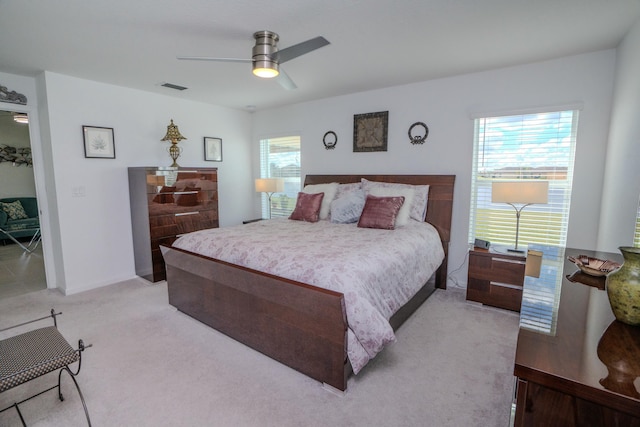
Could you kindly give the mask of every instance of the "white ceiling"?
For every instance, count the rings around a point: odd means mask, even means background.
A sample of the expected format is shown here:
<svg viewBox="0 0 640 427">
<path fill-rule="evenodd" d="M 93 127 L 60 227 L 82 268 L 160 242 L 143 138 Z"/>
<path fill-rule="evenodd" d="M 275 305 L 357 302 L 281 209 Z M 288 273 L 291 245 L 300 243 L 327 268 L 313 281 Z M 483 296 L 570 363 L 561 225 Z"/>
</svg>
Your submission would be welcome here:
<svg viewBox="0 0 640 427">
<path fill-rule="evenodd" d="M 0 0 L 0 72 L 34 76 L 44 70 L 112 84 L 240 109 L 252 106 L 259 109 L 350 93 L 555 58 L 616 47 L 640 15 L 640 0 L 225 0 Z M 332 44 L 286 63 L 282 67 L 299 87 L 288 92 L 274 81 L 260 79 L 251 75 L 251 64 L 189 61 L 178 61 L 175 56 L 214 56 L 250 58 L 254 31 L 269 30 L 279 33 L 281 49 L 319 35 L 325 36 Z M 181 92 L 159 86 L 164 81 L 190 88 Z"/>
</svg>

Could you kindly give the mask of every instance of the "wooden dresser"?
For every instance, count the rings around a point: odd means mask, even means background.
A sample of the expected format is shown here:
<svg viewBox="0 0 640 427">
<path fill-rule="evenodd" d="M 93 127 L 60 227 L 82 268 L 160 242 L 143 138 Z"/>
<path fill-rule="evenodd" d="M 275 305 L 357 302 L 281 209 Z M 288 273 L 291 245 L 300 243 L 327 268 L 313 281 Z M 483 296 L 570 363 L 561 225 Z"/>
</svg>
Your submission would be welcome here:
<svg viewBox="0 0 640 427">
<path fill-rule="evenodd" d="M 136 274 L 152 282 L 166 279 L 165 265 L 159 248 L 160 244 L 171 245 L 179 235 L 207 228 L 219 227 L 218 201 L 217 168 L 192 168 L 130 167 L 128 170 L 131 213 Z"/>
<path fill-rule="evenodd" d="M 611 310 L 605 288 L 605 278 L 588 276 L 567 260 L 567 256 L 585 255 L 622 262 L 620 254 L 571 249 L 542 247 L 543 257 L 540 278 L 525 277 L 523 298 L 514 370 L 517 384 L 516 393 L 515 426 L 640 426 L 640 327 L 629 326 L 616 320 Z"/>
</svg>

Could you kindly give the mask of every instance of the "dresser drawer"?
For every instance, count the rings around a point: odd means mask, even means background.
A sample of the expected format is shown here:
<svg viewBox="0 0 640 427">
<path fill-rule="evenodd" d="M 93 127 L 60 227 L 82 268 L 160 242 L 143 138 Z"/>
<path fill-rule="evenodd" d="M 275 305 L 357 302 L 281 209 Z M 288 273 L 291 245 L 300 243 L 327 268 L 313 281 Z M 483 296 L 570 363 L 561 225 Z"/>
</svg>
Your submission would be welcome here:
<svg viewBox="0 0 640 427">
<path fill-rule="evenodd" d="M 471 254 L 469 258 L 469 276 L 478 279 L 492 281 L 497 281 L 503 283 L 520 286 L 520 288 L 523 284 L 526 261 L 522 259 L 505 258 L 498 255 L 479 255 Z"/>
<path fill-rule="evenodd" d="M 174 236 L 208 228 L 217 228 L 219 225 L 217 209 L 209 209 L 200 211 L 191 211 L 181 212 L 170 215 L 155 216 L 149 218 L 150 233 L 152 239 L 168 236 Z"/>
<path fill-rule="evenodd" d="M 520 311 L 522 299 L 523 288 L 519 286 L 485 280 L 480 280 L 469 277 L 467 287 L 467 300 L 478 302 L 496 307 L 502 308 L 515 311 Z"/>
</svg>

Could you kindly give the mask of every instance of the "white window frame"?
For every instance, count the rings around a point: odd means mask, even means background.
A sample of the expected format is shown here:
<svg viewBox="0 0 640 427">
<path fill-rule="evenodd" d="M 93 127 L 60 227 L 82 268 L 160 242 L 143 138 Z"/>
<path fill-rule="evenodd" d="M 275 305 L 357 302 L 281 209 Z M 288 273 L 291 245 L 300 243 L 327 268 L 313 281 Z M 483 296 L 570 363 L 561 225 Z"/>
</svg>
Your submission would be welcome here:
<svg viewBox="0 0 640 427">
<path fill-rule="evenodd" d="M 516 215 L 512 206 L 491 202 L 491 182 L 495 180 L 544 179 L 549 181 L 549 204 L 527 206 L 521 213 L 519 239 L 523 244 L 534 243 L 565 247 L 567 236 L 579 111 L 573 108 L 529 112 L 508 115 L 477 117 L 474 122 L 474 147 L 472 171 L 469 241 L 480 238 L 499 244 L 512 246 L 515 242 Z M 556 157 L 549 157 L 545 164 L 539 159 L 555 150 L 562 152 L 566 160 L 554 165 Z M 547 130 L 554 129 L 557 133 L 554 138 Z M 563 124 L 554 124 L 554 117 Z M 500 152 L 499 147 L 506 147 Z M 540 165 L 538 169 L 531 168 Z"/>
<path fill-rule="evenodd" d="M 261 205 L 262 218 L 287 218 L 292 212 L 295 207 L 298 193 L 301 189 L 301 137 L 297 135 L 288 135 L 290 136 L 268 137 L 260 140 L 260 178 L 283 178 L 285 182 L 285 188 L 283 192 L 273 194 L 271 198 L 271 210 L 269 210 L 269 197 L 266 193 L 262 193 Z M 272 148 L 277 146 L 280 153 L 274 153 Z"/>
</svg>

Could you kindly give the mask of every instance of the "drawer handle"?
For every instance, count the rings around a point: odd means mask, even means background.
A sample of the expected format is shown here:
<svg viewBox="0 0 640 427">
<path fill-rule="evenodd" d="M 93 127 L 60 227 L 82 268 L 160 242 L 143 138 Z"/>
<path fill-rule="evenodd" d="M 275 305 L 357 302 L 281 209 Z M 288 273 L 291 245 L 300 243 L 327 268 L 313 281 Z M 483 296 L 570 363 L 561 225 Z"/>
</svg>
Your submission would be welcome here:
<svg viewBox="0 0 640 427">
<path fill-rule="evenodd" d="M 492 261 L 508 263 L 525 265 L 524 264 L 526 263 L 524 261 L 514 260 L 499 258 L 493 258 L 492 256 Z"/>
<path fill-rule="evenodd" d="M 174 214 L 176 217 L 181 216 L 191 215 L 195 215 L 199 214 L 199 211 L 193 211 L 195 212 L 178 213 Z"/>
<path fill-rule="evenodd" d="M 490 281 L 490 285 L 495 286 L 505 287 L 508 288 L 522 290 L 523 288 L 522 286 L 510 284 L 499 282 Z"/>
<path fill-rule="evenodd" d="M 179 192 L 174 192 L 173 194 L 177 195 L 192 194 L 196 194 L 200 192 L 198 191 L 177 191 Z"/>
</svg>

